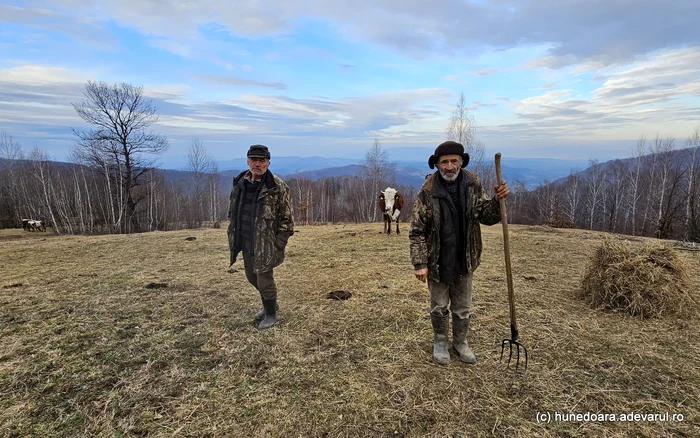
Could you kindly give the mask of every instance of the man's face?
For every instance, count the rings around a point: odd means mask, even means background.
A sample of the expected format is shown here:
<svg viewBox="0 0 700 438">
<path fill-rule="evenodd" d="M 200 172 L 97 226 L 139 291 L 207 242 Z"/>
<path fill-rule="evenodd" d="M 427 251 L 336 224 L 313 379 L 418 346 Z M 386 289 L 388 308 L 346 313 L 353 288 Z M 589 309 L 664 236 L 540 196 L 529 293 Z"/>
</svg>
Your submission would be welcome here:
<svg viewBox="0 0 700 438">
<path fill-rule="evenodd" d="M 261 178 L 263 174 L 267 171 L 269 164 L 270 160 L 266 158 L 250 157 L 246 159 L 248 166 L 254 180 L 257 180 Z"/>
<path fill-rule="evenodd" d="M 456 153 L 451 155 L 446 155 L 440 156 L 437 164 L 439 172 L 443 178 L 447 181 L 452 181 L 456 180 L 459 174 L 461 167 L 462 161 L 462 157 Z"/>
</svg>

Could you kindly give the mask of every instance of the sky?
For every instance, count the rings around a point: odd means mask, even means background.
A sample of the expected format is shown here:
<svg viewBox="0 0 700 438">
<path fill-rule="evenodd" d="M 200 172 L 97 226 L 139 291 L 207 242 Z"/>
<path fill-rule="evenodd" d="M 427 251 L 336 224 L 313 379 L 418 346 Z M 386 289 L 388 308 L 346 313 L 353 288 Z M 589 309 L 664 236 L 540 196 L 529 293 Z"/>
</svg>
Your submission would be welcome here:
<svg viewBox="0 0 700 438">
<path fill-rule="evenodd" d="M 139 85 L 156 108 L 160 119 L 150 129 L 167 136 L 170 147 L 160 161 L 166 168 L 184 164 L 188 150 L 197 138 L 212 158 L 222 161 L 242 157 L 250 144 L 267 144 L 273 156 L 361 158 L 377 138 L 383 148 L 434 147 L 445 139 L 445 129 L 462 92 L 475 123 L 476 136 L 488 153 L 501 152 L 504 157 L 537 158 L 606 159 L 632 157 L 638 138 L 675 137 L 680 148 L 700 123 L 700 0 L 430 0 L 196 0 L 39 0 L 33 1 L 3 0 L 0 10 L 0 130 L 14 137 L 26 151 L 37 146 L 55 160 L 66 161 L 76 139 L 73 130 L 88 127 L 71 106 L 82 99 L 87 80 Z"/>
</svg>

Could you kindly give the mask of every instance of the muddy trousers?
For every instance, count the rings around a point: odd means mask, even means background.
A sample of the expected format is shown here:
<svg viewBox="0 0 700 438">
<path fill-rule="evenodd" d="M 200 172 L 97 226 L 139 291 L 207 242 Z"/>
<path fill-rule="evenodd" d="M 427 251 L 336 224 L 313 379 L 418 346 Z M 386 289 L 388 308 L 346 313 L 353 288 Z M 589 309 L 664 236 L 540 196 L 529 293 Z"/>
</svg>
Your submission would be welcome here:
<svg viewBox="0 0 700 438">
<path fill-rule="evenodd" d="M 431 318 L 434 334 L 434 348 L 433 355 L 435 360 L 442 365 L 449 365 L 450 357 L 448 350 L 449 325 L 448 308 L 452 313 L 452 345 L 458 354 L 461 361 L 470 364 L 476 363 L 476 357 L 468 345 L 467 338 L 470 320 L 469 320 L 472 295 L 473 274 L 468 274 L 461 277 L 452 285 L 430 281 L 428 283 L 431 299 Z"/>
<path fill-rule="evenodd" d="M 263 301 L 268 300 L 277 300 L 277 289 L 272 270 L 255 275 L 253 267 L 254 265 L 253 258 L 253 254 L 244 249 L 242 252 L 244 261 L 245 273 L 247 279 L 259 292 Z"/>
<path fill-rule="evenodd" d="M 454 284 L 448 284 L 436 282 L 428 280 L 428 286 L 430 294 L 430 314 L 440 317 L 444 317 L 448 315 L 448 311 L 451 311 L 454 318 L 461 320 L 469 318 L 472 299 L 473 274 L 462 275 Z"/>
</svg>

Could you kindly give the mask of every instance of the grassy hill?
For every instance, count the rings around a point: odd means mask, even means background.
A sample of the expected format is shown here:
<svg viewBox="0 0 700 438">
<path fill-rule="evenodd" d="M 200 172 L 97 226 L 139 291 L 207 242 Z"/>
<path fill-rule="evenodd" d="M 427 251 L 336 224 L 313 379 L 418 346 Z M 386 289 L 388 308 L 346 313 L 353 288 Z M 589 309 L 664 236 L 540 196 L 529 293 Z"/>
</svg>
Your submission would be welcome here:
<svg viewBox="0 0 700 438">
<path fill-rule="evenodd" d="M 485 252 L 476 275 L 470 343 L 479 359 L 475 366 L 464 365 L 454 356 L 446 368 L 433 363 L 427 287 L 414 279 L 409 261 L 407 230 L 399 235 L 381 235 L 381 223 L 298 227 L 298 233 L 290 239 L 286 262 L 276 270 L 281 307 L 277 326 L 258 333 L 251 319 L 260 306 L 258 295 L 245 279 L 240 260 L 229 273 L 225 228 L 108 236 L 56 236 L 12 230 L 0 230 L 0 436 L 321 437 L 506 436 L 510 437 L 603 436 L 696 436 L 700 407 L 700 345 L 697 341 L 699 318 L 644 320 L 593 309 L 574 297 L 589 255 L 605 235 L 601 233 L 511 225 L 511 250 L 521 341 L 530 349 L 528 372 L 517 378 L 499 365 L 500 341 L 510 335 L 501 226 L 484 227 Z M 599 413 L 682 414 L 685 421 L 636 421 L 624 422 L 556 421 L 555 414 Z M 700 290 L 700 252 L 681 252 L 694 273 L 695 291 Z M 348 302 L 327 300 L 327 292 L 346 288 L 354 294 Z M 636 237 L 629 245 L 642 245 Z"/>
</svg>

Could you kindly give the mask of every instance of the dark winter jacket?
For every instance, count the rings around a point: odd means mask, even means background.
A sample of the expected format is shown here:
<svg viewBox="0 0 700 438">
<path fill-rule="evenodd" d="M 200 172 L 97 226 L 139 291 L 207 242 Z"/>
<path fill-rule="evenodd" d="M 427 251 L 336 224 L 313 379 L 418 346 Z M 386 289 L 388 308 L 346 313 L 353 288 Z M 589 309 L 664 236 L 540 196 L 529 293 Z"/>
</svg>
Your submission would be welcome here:
<svg viewBox="0 0 700 438">
<path fill-rule="evenodd" d="M 460 232 L 464 235 L 443 236 L 445 223 L 449 224 L 449 229 L 453 234 L 455 228 L 459 228 L 454 222 L 452 212 L 445 211 L 445 205 L 452 203 L 447 192 L 439 181 L 439 175 L 437 171 L 426 180 L 418 193 L 413 207 L 409 234 L 411 263 L 418 269 L 428 267 L 428 279 L 439 283 L 442 277 L 452 279 L 462 273 L 462 268 L 456 264 L 460 259 L 466 263 L 464 271 L 472 273 L 479 266 L 482 249 L 482 241 L 480 224 L 491 225 L 498 223 L 501 219 L 500 204 L 495 198 L 491 199 L 484 190 L 477 176 L 463 168 L 459 183 L 464 215 L 463 228 Z M 457 257 L 447 262 L 451 272 L 444 272 L 445 266 L 438 266 L 441 254 L 441 243 L 447 241 L 455 245 L 456 251 L 462 251 L 463 257 Z M 461 248 L 457 248 L 457 242 L 462 242 Z M 448 257 L 443 250 L 442 259 Z"/>
<path fill-rule="evenodd" d="M 291 192 L 286 183 L 268 170 L 262 178 L 260 191 L 254 205 L 254 236 L 253 240 L 254 270 L 256 274 L 266 272 L 278 266 L 284 261 L 286 245 L 289 237 L 294 234 L 294 227 L 291 203 Z M 244 171 L 233 179 L 233 187 L 231 192 L 228 216 L 230 221 L 227 231 L 230 251 L 230 265 L 234 264 L 240 251 L 243 247 L 240 231 L 240 221 L 244 196 L 244 177 L 248 171 Z"/>
</svg>

